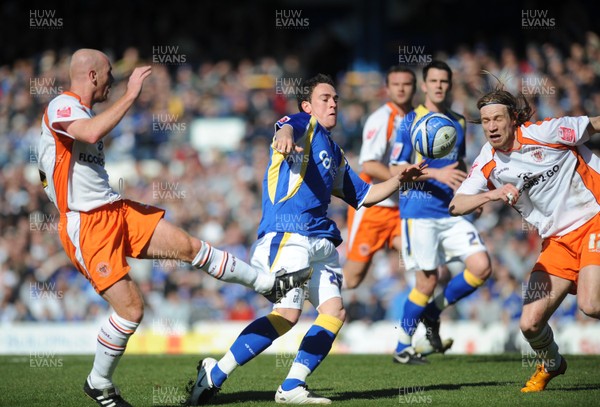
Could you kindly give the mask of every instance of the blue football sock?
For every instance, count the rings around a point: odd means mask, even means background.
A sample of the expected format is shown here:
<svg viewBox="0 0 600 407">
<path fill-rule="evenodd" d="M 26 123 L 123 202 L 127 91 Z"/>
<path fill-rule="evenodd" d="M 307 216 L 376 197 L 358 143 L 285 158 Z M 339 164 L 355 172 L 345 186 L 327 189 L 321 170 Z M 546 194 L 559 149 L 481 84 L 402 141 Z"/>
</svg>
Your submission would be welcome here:
<svg viewBox="0 0 600 407">
<path fill-rule="evenodd" d="M 452 278 L 444 290 L 443 294 L 443 298 L 438 298 L 427 305 L 424 313 L 429 319 L 438 320 L 443 309 L 449 305 L 453 304 L 472 293 L 485 282 L 474 275 L 469 270 L 465 270 L 461 273 Z"/>
<path fill-rule="evenodd" d="M 401 331 L 399 336 L 399 340 L 396 349 L 396 353 L 400 352 L 411 345 L 412 338 L 420 320 L 422 314 L 430 297 L 420 292 L 415 288 L 413 288 L 404 305 L 403 317 L 400 322 L 400 327 Z"/>
<path fill-rule="evenodd" d="M 287 391 L 304 384 L 307 376 L 314 371 L 330 351 L 337 334 L 343 325 L 343 321 L 329 315 L 321 314 L 317 318 L 302 340 L 298 352 L 287 377 L 282 384 L 282 390 Z"/>
<path fill-rule="evenodd" d="M 219 367 L 218 365 L 219 364 L 215 365 L 211 372 L 210 376 L 212 381 L 215 386 L 220 388 L 225 381 L 228 377 L 227 373 L 226 375 Z"/>
<path fill-rule="evenodd" d="M 238 365 L 243 365 L 259 354 L 271 345 L 273 341 L 284 334 L 291 329 L 291 325 L 288 321 L 275 311 L 270 314 L 254 321 L 243 330 L 233 344 L 230 349 Z M 231 372 L 223 372 L 227 375 Z"/>
</svg>

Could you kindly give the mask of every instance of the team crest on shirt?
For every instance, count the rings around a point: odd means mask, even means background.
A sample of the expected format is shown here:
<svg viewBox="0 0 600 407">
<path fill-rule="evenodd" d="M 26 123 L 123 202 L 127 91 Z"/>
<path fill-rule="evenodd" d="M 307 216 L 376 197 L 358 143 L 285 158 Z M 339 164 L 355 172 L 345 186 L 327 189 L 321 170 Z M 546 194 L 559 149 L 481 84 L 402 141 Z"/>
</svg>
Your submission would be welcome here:
<svg viewBox="0 0 600 407">
<path fill-rule="evenodd" d="M 375 128 L 369 130 L 366 135 L 366 139 L 369 140 L 373 138 L 377 132 L 377 129 Z"/>
<path fill-rule="evenodd" d="M 112 270 L 109 264 L 105 262 L 100 262 L 97 266 L 96 271 L 103 277 L 107 277 L 111 274 Z"/>
<path fill-rule="evenodd" d="M 529 154 L 533 162 L 540 163 L 544 160 L 545 156 L 544 151 L 541 147 L 535 146 L 524 149 L 524 153 Z"/>
<path fill-rule="evenodd" d="M 63 118 L 70 117 L 71 115 L 71 108 L 70 106 L 68 107 L 64 107 L 57 109 L 57 117 L 59 118 Z"/>
<path fill-rule="evenodd" d="M 566 127 L 561 126 L 558 131 L 559 137 L 562 140 L 568 143 L 574 143 L 576 138 L 576 133 L 574 129 Z"/>
<path fill-rule="evenodd" d="M 289 116 L 285 116 L 278 120 L 280 121 L 276 122 L 279 124 L 283 124 L 290 120 Z"/>
</svg>

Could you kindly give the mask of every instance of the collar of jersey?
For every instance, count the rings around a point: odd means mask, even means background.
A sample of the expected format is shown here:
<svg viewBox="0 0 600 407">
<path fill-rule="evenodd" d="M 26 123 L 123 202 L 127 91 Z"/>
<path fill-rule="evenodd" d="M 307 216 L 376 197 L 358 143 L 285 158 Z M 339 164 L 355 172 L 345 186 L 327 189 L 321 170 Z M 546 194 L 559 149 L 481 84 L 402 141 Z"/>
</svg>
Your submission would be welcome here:
<svg viewBox="0 0 600 407">
<path fill-rule="evenodd" d="M 79 102 L 81 104 L 86 107 L 86 108 L 91 109 L 91 106 L 89 106 L 83 103 L 80 96 L 73 92 L 69 91 L 66 91 L 61 94 L 69 96 L 76 98 Z"/>
</svg>

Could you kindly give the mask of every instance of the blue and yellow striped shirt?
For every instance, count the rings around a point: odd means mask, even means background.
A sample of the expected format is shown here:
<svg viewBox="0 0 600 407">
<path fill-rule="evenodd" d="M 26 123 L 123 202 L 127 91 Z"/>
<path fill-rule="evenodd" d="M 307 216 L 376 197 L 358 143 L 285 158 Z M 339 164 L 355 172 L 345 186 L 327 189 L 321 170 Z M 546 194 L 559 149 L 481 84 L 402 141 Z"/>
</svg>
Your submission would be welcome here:
<svg viewBox="0 0 600 407">
<path fill-rule="evenodd" d="M 302 112 L 281 118 L 275 125 L 275 132 L 286 125 L 292 126 L 295 143 L 304 149 L 301 153 L 293 152 L 286 156 L 270 148 L 270 161 L 266 170 L 263 182 L 262 217 L 258 230 L 258 238 L 269 232 L 287 232 L 296 233 L 306 236 L 327 238 L 338 245 L 342 242 L 341 234 L 334 221 L 326 216 L 332 195 L 340 198 L 350 205 L 356 208 L 362 204 L 371 186 L 363 181 L 350 167 L 341 148 L 331 139 L 330 132 L 320 125 L 314 116 Z"/>
</svg>

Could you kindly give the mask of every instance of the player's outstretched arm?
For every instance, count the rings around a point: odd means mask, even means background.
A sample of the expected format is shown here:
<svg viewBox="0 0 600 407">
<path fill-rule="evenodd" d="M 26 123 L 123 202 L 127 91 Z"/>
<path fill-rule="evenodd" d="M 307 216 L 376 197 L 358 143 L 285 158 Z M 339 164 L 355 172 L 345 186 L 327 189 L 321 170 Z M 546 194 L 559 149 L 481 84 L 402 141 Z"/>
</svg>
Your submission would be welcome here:
<svg viewBox="0 0 600 407">
<path fill-rule="evenodd" d="M 488 202 L 501 200 L 509 205 L 513 205 L 519 199 L 519 192 L 517 188 L 511 184 L 507 184 L 500 188 L 474 195 L 462 194 L 460 193 L 455 195 L 449 205 L 449 212 L 451 216 L 460 216 L 468 214 L 479 208 Z"/>
<path fill-rule="evenodd" d="M 464 170 L 464 164 L 462 161 L 458 161 L 442 168 L 429 168 L 426 173 L 418 178 L 417 181 L 436 180 L 450 186 L 455 192 L 461 184 L 465 179 L 467 174 Z M 395 175 L 408 168 L 409 164 L 399 164 L 390 166 L 390 171 Z"/>
<path fill-rule="evenodd" d="M 398 191 L 404 183 L 408 183 L 413 182 L 423 175 L 427 174 L 425 170 L 428 166 L 424 163 L 417 164 L 405 165 L 403 170 L 384 182 L 372 186 L 363 203 L 363 206 L 369 207 L 387 198 Z"/>
<path fill-rule="evenodd" d="M 90 119 L 83 119 L 61 123 L 63 130 L 69 134 L 77 140 L 89 143 L 96 143 L 114 129 L 130 108 L 139 95 L 141 91 L 144 80 L 151 74 L 151 66 L 140 67 L 135 68 L 129 79 L 126 91 L 124 95 L 105 111 Z"/>
</svg>

